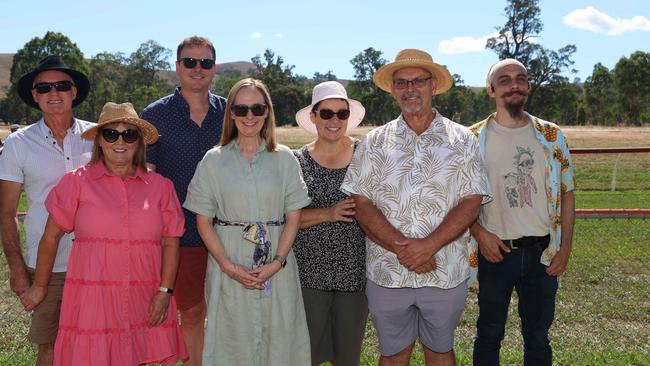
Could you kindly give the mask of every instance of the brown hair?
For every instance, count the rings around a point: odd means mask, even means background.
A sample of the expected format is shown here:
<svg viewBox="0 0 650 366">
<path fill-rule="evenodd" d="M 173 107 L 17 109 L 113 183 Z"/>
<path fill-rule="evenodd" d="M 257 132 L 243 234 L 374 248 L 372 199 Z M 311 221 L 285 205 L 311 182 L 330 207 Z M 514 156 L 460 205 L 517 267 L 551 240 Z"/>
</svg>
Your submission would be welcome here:
<svg viewBox="0 0 650 366">
<path fill-rule="evenodd" d="M 134 143 L 137 144 L 135 153 L 133 159 L 133 164 L 136 168 L 140 168 L 146 172 L 147 171 L 146 162 L 146 149 L 141 131 L 138 127 L 125 121 L 120 121 L 108 124 L 103 126 L 98 130 L 94 140 L 92 155 L 88 165 L 92 165 L 100 161 L 104 161 L 104 154 L 98 140 L 104 137 L 101 136 L 103 128 L 113 128 L 120 123 L 128 124 L 138 129 L 139 133 L 138 140 Z"/>
<path fill-rule="evenodd" d="M 273 106 L 270 95 L 266 86 L 259 80 L 251 78 L 246 78 L 237 82 L 231 89 L 228 95 L 223 124 L 222 136 L 219 145 L 224 146 L 236 139 L 238 135 L 231 109 L 235 102 L 236 96 L 241 89 L 248 87 L 256 88 L 263 96 L 268 109 L 268 115 L 260 132 L 260 137 L 266 140 L 267 146 L 267 151 L 271 152 L 276 151 L 277 144 L 275 134 L 275 119 Z"/>
<path fill-rule="evenodd" d="M 208 47 L 211 51 L 213 59 L 216 63 L 216 52 L 214 47 L 212 43 L 206 38 L 195 35 L 190 37 L 186 38 L 178 45 L 177 50 L 177 61 L 180 61 L 181 55 L 182 50 L 186 47 L 199 47 L 201 46 Z"/>
</svg>

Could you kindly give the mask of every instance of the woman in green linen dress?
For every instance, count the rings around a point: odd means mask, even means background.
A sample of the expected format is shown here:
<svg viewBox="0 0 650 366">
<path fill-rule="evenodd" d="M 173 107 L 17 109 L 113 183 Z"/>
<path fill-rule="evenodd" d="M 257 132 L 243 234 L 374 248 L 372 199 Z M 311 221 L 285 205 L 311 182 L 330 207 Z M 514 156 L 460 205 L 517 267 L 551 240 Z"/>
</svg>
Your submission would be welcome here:
<svg viewBox="0 0 650 366">
<path fill-rule="evenodd" d="M 236 83 L 229 93 L 220 145 L 208 151 L 198 166 L 189 187 L 184 207 L 196 213 L 198 230 L 210 254 L 207 271 L 206 289 L 208 305 L 207 324 L 203 358 L 203 365 L 310 365 L 310 346 L 296 261 L 291 249 L 299 226 L 300 210 L 310 202 L 299 166 L 290 149 L 275 142 L 275 121 L 272 104 L 267 88 L 258 80 L 247 78 Z"/>
</svg>

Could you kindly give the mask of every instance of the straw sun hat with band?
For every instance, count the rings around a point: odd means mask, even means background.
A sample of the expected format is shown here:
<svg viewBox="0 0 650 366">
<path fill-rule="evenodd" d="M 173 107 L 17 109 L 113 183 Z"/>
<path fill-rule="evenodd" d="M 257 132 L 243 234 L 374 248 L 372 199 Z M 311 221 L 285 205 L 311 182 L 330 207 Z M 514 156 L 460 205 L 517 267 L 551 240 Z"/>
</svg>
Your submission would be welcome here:
<svg viewBox="0 0 650 366">
<path fill-rule="evenodd" d="M 104 125 L 115 123 L 120 123 L 120 122 L 133 125 L 138 127 L 140 135 L 142 136 L 145 144 L 153 144 L 158 140 L 159 136 L 157 129 L 151 123 L 139 118 L 131 103 L 126 103 L 118 104 L 111 102 L 109 102 L 104 105 L 97 123 L 94 127 L 85 131 L 81 136 L 85 139 L 90 140 L 94 140 L 97 134 Z"/>
<path fill-rule="evenodd" d="M 350 109 L 350 115 L 348 119 L 346 134 L 349 134 L 350 130 L 359 125 L 363 119 L 365 113 L 365 109 L 360 102 L 348 98 L 347 93 L 343 85 L 335 81 L 327 81 L 319 84 L 314 87 L 312 94 L 312 101 L 310 105 L 299 110 L 296 114 L 296 120 L 299 126 L 308 132 L 313 135 L 317 135 L 316 127 L 310 118 L 310 114 L 314 106 L 320 102 L 327 99 L 342 99 L 347 101 Z"/>
<path fill-rule="evenodd" d="M 433 95 L 444 93 L 452 87 L 453 83 L 453 79 L 446 67 L 433 62 L 431 55 L 423 51 L 415 49 L 404 49 L 399 52 L 395 58 L 394 62 L 385 65 L 381 67 L 374 73 L 373 78 L 374 83 L 380 88 L 388 93 L 392 93 L 393 73 L 400 69 L 410 67 L 422 68 L 428 71 L 436 81 L 436 88 Z"/>
</svg>

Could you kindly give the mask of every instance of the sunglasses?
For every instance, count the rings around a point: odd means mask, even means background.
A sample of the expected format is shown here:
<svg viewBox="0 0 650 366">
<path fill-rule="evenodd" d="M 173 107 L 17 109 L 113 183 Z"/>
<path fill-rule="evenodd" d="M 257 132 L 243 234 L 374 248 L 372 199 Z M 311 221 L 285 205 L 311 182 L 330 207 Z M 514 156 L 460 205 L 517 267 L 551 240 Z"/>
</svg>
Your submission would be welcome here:
<svg viewBox="0 0 650 366">
<path fill-rule="evenodd" d="M 71 81 L 65 80 L 60 81 L 52 82 L 44 82 L 35 84 L 32 88 L 34 90 L 39 94 L 45 94 L 50 92 L 52 88 L 55 88 L 57 91 L 62 92 L 70 91 L 74 85 Z"/>
<path fill-rule="evenodd" d="M 267 105 L 263 104 L 254 104 L 250 106 L 248 105 L 239 104 L 237 105 L 232 105 L 231 109 L 234 115 L 238 117 L 244 117 L 248 115 L 249 108 L 253 115 L 259 117 L 264 115 L 267 109 Z"/>
<path fill-rule="evenodd" d="M 196 67 L 197 63 L 199 63 L 201 68 L 207 70 L 211 69 L 215 63 L 215 61 L 211 59 L 198 59 L 186 57 L 187 58 L 181 58 L 181 60 L 185 68 L 192 69 Z"/>
<path fill-rule="evenodd" d="M 324 120 L 328 120 L 332 118 L 336 115 L 338 119 L 343 121 L 348 119 L 350 115 L 350 110 L 348 109 L 342 109 L 335 112 L 333 110 L 329 109 L 321 109 L 317 111 L 320 117 Z"/>
<path fill-rule="evenodd" d="M 120 132 L 115 129 L 110 128 L 102 129 L 101 133 L 104 140 L 109 143 L 113 143 L 117 141 L 120 135 L 125 143 L 133 143 L 137 141 L 139 136 L 139 131 L 136 129 L 127 129 L 121 132 Z"/>
</svg>

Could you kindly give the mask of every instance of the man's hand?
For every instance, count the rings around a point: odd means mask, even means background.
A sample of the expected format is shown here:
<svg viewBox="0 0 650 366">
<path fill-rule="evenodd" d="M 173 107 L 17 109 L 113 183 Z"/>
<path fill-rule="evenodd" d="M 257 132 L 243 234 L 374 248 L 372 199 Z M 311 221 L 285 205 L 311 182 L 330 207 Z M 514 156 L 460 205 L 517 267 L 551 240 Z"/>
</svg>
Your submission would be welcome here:
<svg viewBox="0 0 650 366">
<path fill-rule="evenodd" d="M 45 297 L 47 293 L 47 287 L 34 284 L 31 286 L 19 296 L 20 300 L 24 307 L 25 311 L 31 311 L 42 302 Z"/>
<path fill-rule="evenodd" d="M 488 262 L 497 263 L 503 261 L 503 256 L 501 253 L 501 251 L 508 253 L 512 250 L 507 246 L 495 235 L 484 229 L 481 229 L 479 234 L 475 237 L 478 243 L 478 247 L 480 252 L 483 256 Z"/>
<path fill-rule="evenodd" d="M 29 275 L 29 274 L 25 268 L 21 270 L 13 271 L 10 272 L 10 285 L 11 291 L 15 294 L 20 297 L 24 292 L 28 290 L 31 285 L 31 281 Z"/>
<path fill-rule="evenodd" d="M 436 251 L 431 243 L 424 239 L 420 239 L 406 238 L 408 239 L 395 241 L 396 245 L 401 247 L 397 253 L 397 258 L 402 265 L 411 271 L 415 271 L 420 267 L 430 262 Z M 425 270 L 431 267 L 430 265 L 419 270 Z"/>
<path fill-rule="evenodd" d="M 416 268 L 414 271 L 419 274 L 430 272 L 435 270 L 436 268 L 436 261 L 435 256 L 432 256 L 430 260 L 422 265 Z"/>
<path fill-rule="evenodd" d="M 570 249 L 566 250 L 567 249 L 563 250 L 564 247 L 561 247 L 560 251 L 554 256 L 552 260 L 550 265 L 546 269 L 546 273 L 552 276 L 560 276 L 565 273 L 569 261 Z"/>
</svg>

